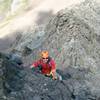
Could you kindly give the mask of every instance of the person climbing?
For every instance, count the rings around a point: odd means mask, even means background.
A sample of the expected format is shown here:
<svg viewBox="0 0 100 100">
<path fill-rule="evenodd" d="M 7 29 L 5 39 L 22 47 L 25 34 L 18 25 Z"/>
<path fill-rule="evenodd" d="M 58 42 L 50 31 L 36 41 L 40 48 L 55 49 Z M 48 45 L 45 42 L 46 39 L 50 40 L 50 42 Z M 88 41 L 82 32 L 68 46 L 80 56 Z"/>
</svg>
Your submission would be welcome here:
<svg viewBox="0 0 100 100">
<path fill-rule="evenodd" d="M 57 80 L 56 73 L 56 65 L 54 60 L 49 56 L 49 52 L 46 50 L 45 50 L 41 52 L 41 58 L 38 60 L 33 62 L 33 64 L 29 67 L 32 68 L 34 71 L 34 68 L 37 68 L 38 67 L 42 74 L 49 77 L 53 77 L 51 78 L 55 80 L 56 78 Z"/>
</svg>

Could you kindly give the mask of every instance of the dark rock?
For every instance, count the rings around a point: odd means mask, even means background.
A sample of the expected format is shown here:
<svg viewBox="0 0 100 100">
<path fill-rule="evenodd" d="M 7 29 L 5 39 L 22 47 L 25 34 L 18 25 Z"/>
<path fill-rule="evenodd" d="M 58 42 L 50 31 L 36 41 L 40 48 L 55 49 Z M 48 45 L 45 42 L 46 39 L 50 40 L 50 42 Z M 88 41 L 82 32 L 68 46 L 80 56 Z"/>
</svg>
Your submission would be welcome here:
<svg viewBox="0 0 100 100">
<path fill-rule="evenodd" d="M 12 53 L 11 55 L 10 53 L 10 58 L 9 59 L 14 62 L 18 64 L 19 65 L 23 64 L 23 63 L 20 56 L 18 54 Z"/>
<path fill-rule="evenodd" d="M 3 94 L 0 93 L 0 95 L 7 97 L 7 100 L 67 100 L 89 100 L 90 98 L 94 100 L 96 97 L 92 95 L 90 89 L 86 84 L 85 82 L 86 78 L 84 75 L 87 74 L 85 70 L 81 70 L 73 68 L 69 68 L 63 71 L 58 70 L 59 74 L 60 74 L 65 77 L 67 77 L 63 79 L 65 80 L 52 80 L 51 78 L 47 77 L 46 77 L 39 72 L 35 71 L 30 70 L 32 69 L 27 68 L 23 69 L 19 67 L 19 65 L 14 62 L 10 60 L 5 57 L 5 59 L 1 57 L 2 61 L 3 59 L 2 66 L 4 69 L 2 70 L 3 72 L 4 79 L 0 81 L 3 83 L 2 88 L 4 91 L 2 92 Z M 81 78 L 81 75 L 80 74 L 84 74 Z M 77 77 L 73 77 L 76 76 L 78 75 L 78 80 Z M 5 100 L 4 98 L 3 100 Z"/>
<path fill-rule="evenodd" d="M 32 100 L 40 100 L 42 99 L 38 96 L 34 96 Z"/>
<path fill-rule="evenodd" d="M 32 53 L 32 50 L 26 46 L 25 46 L 23 50 L 23 51 L 22 55 L 25 56 L 26 56 Z"/>
<path fill-rule="evenodd" d="M 2 66 L 0 66 L 1 77 L 0 80 L 1 81 L 0 86 L 0 94 L 1 98 L 5 98 L 5 94 L 6 95 L 8 100 L 31 100 L 35 99 L 46 100 L 99 100 L 100 96 L 100 84 L 99 86 L 100 80 L 100 49 L 99 42 L 100 36 L 99 38 L 100 30 L 100 7 L 99 0 L 84 0 L 86 1 L 79 5 L 69 10 L 67 9 L 61 11 L 56 15 L 51 20 L 47 26 L 45 32 L 42 33 L 46 33 L 44 38 L 43 34 L 38 38 L 37 39 L 33 38 L 31 33 L 27 35 L 22 36 L 21 40 L 16 48 L 17 49 L 23 53 L 23 47 L 24 49 L 24 54 L 28 54 L 29 55 L 31 52 L 30 48 L 33 50 L 34 47 L 34 54 L 31 54 L 27 59 L 27 55 L 25 60 L 29 61 L 32 59 L 33 55 L 37 58 L 38 53 L 45 48 L 46 49 L 50 52 L 51 56 L 55 59 L 56 62 L 58 67 L 64 70 L 57 70 L 59 74 L 63 77 L 62 81 L 57 80 L 53 80 L 50 78 L 46 77 L 40 73 L 31 71 L 30 69 L 20 69 L 18 60 L 14 53 L 10 61 L 9 57 L 5 58 L 1 53 L 0 56 L 3 59 Z M 35 36 L 38 37 L 35 33 Z M 25 41 L 28 40 L 27 42 Z"/>
</svg>

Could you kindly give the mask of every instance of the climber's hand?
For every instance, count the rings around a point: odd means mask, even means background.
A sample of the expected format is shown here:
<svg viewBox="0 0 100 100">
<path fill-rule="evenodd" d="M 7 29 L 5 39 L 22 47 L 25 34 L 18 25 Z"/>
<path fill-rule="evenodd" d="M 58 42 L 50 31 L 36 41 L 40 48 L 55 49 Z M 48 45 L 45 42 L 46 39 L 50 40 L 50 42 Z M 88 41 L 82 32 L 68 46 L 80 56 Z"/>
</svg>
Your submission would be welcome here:
<svg viewBox="0 0 100 100">
<path fill-rule="evenodd" d="M 58 79 L 57 78 L 55 74 L 55 71 L 51 71 L 50 74 L 52 75 L 52 79 L 54 80 Z"/>
<path fill-rule="evenodd" d="M 33 67 L 31 64 L 30 68 L 32 69 Z"/>
<path fill-rule="evenodd" d="M 57 77 L 54 77 L 51 79 L 56 80 L 57 80 Z"/>
<path fill-rule="evenodd" d="M 31 65 L 30 68 L 33 72 L 34 70 L 34 66 Z"/>
</svg>

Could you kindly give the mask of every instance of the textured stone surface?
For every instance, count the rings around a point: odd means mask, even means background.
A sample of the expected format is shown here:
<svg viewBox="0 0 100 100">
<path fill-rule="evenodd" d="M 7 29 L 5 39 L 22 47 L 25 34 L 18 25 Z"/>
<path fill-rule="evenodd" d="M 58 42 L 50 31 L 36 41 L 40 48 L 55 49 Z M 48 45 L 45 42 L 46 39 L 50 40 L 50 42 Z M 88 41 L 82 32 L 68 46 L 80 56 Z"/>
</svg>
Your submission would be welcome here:
<svg viewBox="0 0 100 100">
<path fill-rule="evenodd" d="M 59 74 L 60 74 L 64 77 L 62 81 L 57 80 L 53 80 L 50 78 L 46 77 L 40 73 L 33 71 L 28 68 L 23 69 L 18 65 L 14 62 L 6 58 L 6 55 L 4 58 L 0 57 L 3 61 L 1 65 L 3 66 L 1 67 L 5 69 L 1 72 L 3 72 L 3 75 L 1 75 L 5 78 L 1 81 L 0 82 L 4 82 L 2 86 L 2 89 L 0 89 L 0 98 L 3 98 L 1 100 L 67 100 L 65 99 L 70 100 L 95 100 L 97 97 L 91 93 L 90 88 L 86 85 L 85 80 L 87 80 L 88 79 L 84 76 L 88 74 L 88 70 L 86 69 L 77 69 L 69 67 L 63 71 L 62 70 L 58 70 Z M 66 77 L 66 75 L 70 75 L 70 77 Z M 83 73 L 83 75 L 81 78 L 81 74 Z M 4 90 L 2 93 L 1 90 L 4 89 Z M 1 83 L 0 86 L 1 88 Z M 94 99 L 89 99 L 92 98 Z"/>
<path fill-rule="evenodd" d="M 27 65 L 32 63 L 32 60 L 39 58 L 37 56 L 41 50 L 46 49 L 50 52 L 50 54 L 56 60 L 57 66 L 59 68 L 63 69 L 65 72 L 61 72 L 64 79 L 64 80 L 63 82 L 57 82 L 57 84 L 56 84 L 56 81 L 52 83 L 52 81 L 47 78 L 44 79 L 44 76 L 42 76 L 40 74 L 35 74 L 35 73 L 32 75 L 32 73 L 30 72 L 25 76 L 25 80 L 27 80 L 27 82 L 25 84 L 21 93 L 23 94 L 23 97 L 28 98 L 25 100 L 30 99 L 37 98 L 37 99 L 44 98 L 44 100 L 62 100 L 64 99 L 69 98 L 69 100 L 71 100 L 70 98 L 73 98 L 72 100 L 99 100 L 100 97 L 100 69 L 99 66 L 100 66 L 100 46 L 99 46 L 99 43 L 100 43 L 100 1 L 99 0 L 87 0 L 83 3 L 81 5 L 78 5 L 77 6 L 69 10 L 69 9 L 66 9 L 59 12 L 59 11 L 57 15 L 55 15 L 56 16 L 52 18 L 45 30 L 42 31 L 43 33 L 42 35 L 41 34 L 39 34 L 41 31 L 34 31 L 34 33 L 35 34 L 34 37 L 32 37 L 34 35 L 30 33 L 30 34 L 27 34 L 27 31 L 26 34 L 24 34 L 18 42 L 17 44 L 15 44 L 15 49 L 21 52 L 22 54 L 25 47 L 32 49 L 32 53 L 31 54 L 23 58 L 24 61 L 27 66 Z M 53 91 L 53 92 L 55 95 L 52 94 L 52 89 L 46 87 L 43 84 L 45 84 L 45 82 L 49 82 L 49 83 L 46 83 L 48 87 L 53 87 L 53 90 L 55 85 L 54 84 L 56 84 L 57 87 L 57 90 Z M 20 93 L 18 94 L 12 92 L 11 95 L 15 96 L 12 98 L 19 97 L 22 98 L 22 96 L 20 96 Z M 88 71 L 91 71 L 88 73 L 87 74 L 84 74 L 84 71 L 86 73 L 87 71 L 83 70 L 85 67 Z M 40 85 L 37 86 L 37 81 L 39 84 L 42 84 L 43 87 Z M 48 91 L 48 89 L 50 90 L 50 94 L 45 91 Z M 39 89 L 39 91 L 42 91 L 38 93 L 37 89 Z M 29 91 L 32 91 L 33 94 L 30 94 L 30 92 Z M 33 90 L 34 87 L 34 93 L 33 93 L 32 89 Z M 29 91 L 26 92 L 27 89 L 29 89 Z M 31 96 L 29 97 L 28 95 L 30 94 Z M 36 78 L 39 77 L 39 80 Z M 30 80 L 34 80 L 34 81 L 30 81 Z M 53 84 L 53 86 L 51 85 L 50 84 Z M 44 34 L 45 34 L 45 37 L 44 37 Z M 25 71 L 27 73 L 28 70 L 27 71 Z M 50 96 L 50 95 L 53 95 L 53 96 Z M 66 67 L 67 69 L 65 70 Z M 44 93 L 46 92 L 47 94 Z M 33 79 L 32 77 L 34 77 Z M 84 77 L 86 77 L 86 79 Z M 42 80 L 41 82 L 40 80 Z M 36 83 L 34 83 L 35 81 Z M 62 86 L 60 87 L 60 85 Z M 68 88 L 70 89 L 68 90 Z M 33 95 L 35 93 L 35 95 Z M 43 93 L 42 95 L 41 93 Z M 61 94 L 62 92 L 63 94 Z M 25 94 L 27 94 L 26 96 Z M 39 96 L 38 94 L 40 94 Z M 59 95 L 60 93 L 61 95 Z M 14 100 L 13 98 L 12 100 Z M 31 89 L 30 86 L 31 86 Z M 65 98 L 62 98 L 65 97 Z"/>
<path fill-rule="evenodd" d="M 51 55 L 55 58 L 59 67 L 71 66 L 82 67 L 90 68 L 92 70 L 96 70 L 100 64 L 100 48 L 99 43 L 97 38 L 99 34 L 99 21 L 96 20 L 100 20 L 99 18 L 100 14 L 98 12 L 100 6 L 94 0 L 92 1 L 87 1 L 76 7 L 70 10 L 66 9 L 61 11 L 51 20 L 46 29 L 46 31 L 47 35 L 46 35 L 44 43 L 42 45 L 42 49 L 46 49 L 45 48 L 49 50 Z M 98 24 L 98 27 L 94 26 Z"/>
<path fill-rule="evenodd" d="M 58 13 L 55 17 L 53 17 L 45 29 L 44 31 L 44 27 L 35 27 L 35 31 L 33 28 L 26 32 L 25 33 L 21 38 L 21 39 L 17 41 L 14 46 L 13 48 L 15 48 L 23 53 L 23 51 L 26 47 L 33 51 L 31 55 L 26 57 L 25 63 L 28 59 L 33 60 L 31 59 L 36 59 L 35 56 L 36 58 L 38 54 L 41 50 L 46 49 L 50 52 L 50 54 L 56 61 L 59 68 L 63 67 L 64 69 L 65 65 L 67 67 L 72 66 L 79 67 L 90 68 L 90 70 L 94 72 L 94 71 L 98 70 L 98 66 L 100 66 L 100 56 L 99 35 L 99 26 L 100 14 L 99 12 L 100 8 L 99 4 L 99 0 L 94 1 L 96 0 L 89 1 L 91 0 L 86 0 L 86 1 L 79 5 L 78 5 L 71 9 L 66 9 L 59 12 Z M 29 63 L 31 62 L 26 62 Z"/>
<path fill-rule="evenodd" d="M 57 67 L 61 68 L 62 69 L 70 66 L 76 68 L 87 68 L 92 72 L 90 73 L 89 73 L 87 77 L 91 76 L 90 77 L 88 82 L 87 80 L 87 84 L 90 88 L 91 86 L 91 90 L 94 94 L 98 95 L 98 99 L 99 98 L 100 90 L 100 84 L 99 86 L 100 80 L 100 67 L 99 69 L 100 63 L 100 48 L 99 43 L 100 43 L 99 39 L 100 35 L 100 12 L 99 14 L 100 8 L 100 1 L 98 0 L 86 0 L 85 2 L 80 5 L 78 5 L 72 9 L 69 10 L 67 9 L 61 11 L 53 18 L 51 20 L 47 26 L 45 31 L 46 33 L 46 35 L 43 43 L 40 48 L 36 51 L 34 51 L 36 55 L 38 52 L 44 49 L 50 50 L 49 51 L 51 56 L 55 59 L 57 63 Z"/>
</svg>

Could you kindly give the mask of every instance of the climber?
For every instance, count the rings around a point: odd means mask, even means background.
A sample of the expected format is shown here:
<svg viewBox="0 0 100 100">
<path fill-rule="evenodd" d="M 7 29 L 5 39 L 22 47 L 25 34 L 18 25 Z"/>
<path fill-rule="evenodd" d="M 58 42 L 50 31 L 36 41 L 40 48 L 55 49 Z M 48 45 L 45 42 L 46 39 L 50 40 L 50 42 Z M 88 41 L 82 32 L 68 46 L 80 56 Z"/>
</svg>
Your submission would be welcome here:
<svg viewBox="0 0 100 100">
<path fill-rule="evenodd" d="M 30 67 L 31 68 L 34 70 L 34 68 L 37 68 L 38 67 L 42 74 L 46 75 L 44 76 L 53 77 L 51 78 L 55 80 L 56 78 L 57 80 L 56 73 L 56 66 L 55 62 L 49 55 L 48 51 L 45 50 L 41 52 L 41 58 L 38 60 L 34 62 L 33 63 Z"/>
</svg>

